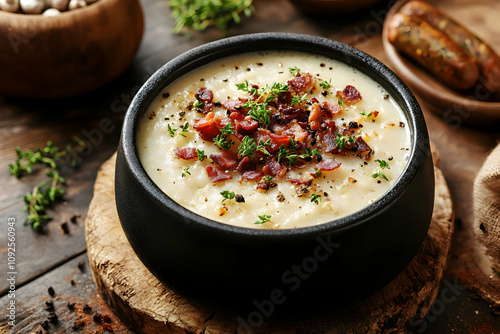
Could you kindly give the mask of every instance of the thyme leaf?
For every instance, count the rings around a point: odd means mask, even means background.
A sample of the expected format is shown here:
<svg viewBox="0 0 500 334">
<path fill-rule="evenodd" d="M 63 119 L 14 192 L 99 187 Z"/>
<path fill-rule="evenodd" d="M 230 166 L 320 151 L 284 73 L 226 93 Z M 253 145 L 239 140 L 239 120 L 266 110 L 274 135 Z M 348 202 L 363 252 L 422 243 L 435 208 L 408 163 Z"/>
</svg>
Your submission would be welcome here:
<svg viewBox="0 0 500 334">
<path fill-rule="evenodd" d="M 241 23 L 241 13 L 249 18 L 254 10 L 252 3 L 253 0 L 221 0 L 217 1 L 205 0 L 169 0 L 169 4 L 172 10 L 172 16 L 176 22 L 173 32 L 178 33 L 185 32 L 191 29 L 201 31 L 210 26 L 215 26 L 220 29 L 227 30 L 231 23 Z"/>
<path fill-rule="evenodd" d="M 270 220 L 272 216 L 270 215 L 259 215 L 258 218 L 260 219 L 253 224 L 263 224 L 267 222 L 271 222 L 271 220 Z"/>
<path fill-rule="evenodd" d="M 231 191 L 225 190 L 219 193 L 223 196 L 222 204 L 225 200 L 230 200 L 235 198 L 235 193 Z"/>
<path fill-rule="evenodd" d="M 311 202 L 312 202 L 318 205 L 320 201 L 321 202 L 322 201 L 321 196 L 322 195 L 316 194 L 311 194 Z"/>
<path fill-rule="evenodd" d="M 331 78 L 328 82 L 325 80 L 319 83 L 319 87 L 320 85 L 323 89 L 327 89 L 331 87 Z"/>
<path fill-rule="evenodd" d="M 46 174 L 49 180 L 36 185 L 31 192 L 23 196 L 26 205 L 23 210 L 29 212 L 24 222 L 30 224 L 34 230 L 39 231 L 43 228 L 43 224 L 53 218 L 45 214 L 45 210 L 54 204 L 57 200 L 63 196 L 64 192 L 60 185 L 65 184 L 66 180 L 61 174 L 58 164 L 62 157 L 80 153 L 84 151 L 86 147 L 85 143 L 77 137 L 74 137 L 74 144 L 67 146 L 64 150 L 60 150 L 49 140 L 44 148 L 39 147 L 35 150 L 27 150 L 23 151 L 19 145 L 16 149 L 17 158 L 14 164 L 9 164 L 9 170 L 12 175 L 18 178 L 33 172 L 33 166 L 38 165 L 42 165 L 49 168 L 49 172 Z M 73 157 L 70 161 L 71 166 L 75 168 L 77 161 Z"/>
</svg>

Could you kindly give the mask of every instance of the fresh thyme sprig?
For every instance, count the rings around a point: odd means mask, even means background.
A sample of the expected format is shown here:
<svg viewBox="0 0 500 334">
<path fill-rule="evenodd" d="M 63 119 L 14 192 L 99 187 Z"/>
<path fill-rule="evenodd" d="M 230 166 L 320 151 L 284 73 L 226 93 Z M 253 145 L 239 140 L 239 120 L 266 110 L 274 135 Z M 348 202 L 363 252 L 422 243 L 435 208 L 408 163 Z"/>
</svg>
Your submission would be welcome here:
<svg viewBox="0 0 500 334">
<path fill-rule="evenodd" d="M 373 178 L 375 178 L 379 177 L 386 180 L 387 181 L 389 181 L 386 175 L 380 171 L 378 171 L 374 173 L 370 176 Z"/>
<path fill-rule="evenodd" d="M 316 194 L 311 194 L 311 202 L 312 202 L 318 205 L 320 201 L 321 202 L 322 201 L 321 196 L 322 195 Z"/>
<path fill-rule="evenodd" d="M 289 68 L 289 71 L 291 75 L 295 77 L 296 76 L 301 73 L 299 72 L 301 71 L 296 65 L 294 68 Z"/>
<path fill-rule="evenodd" d="M 256 121 L 266 127 L 270 124 L 271 120 L 270 119 L 271 110 L 267 110 L 267 104 L 266 102 L 262 103 L 259 103 L 254 101 L 250 101 L 246 103 L 243 107 L 252 109 L 248 112 L 248 116 L 249 116 Z"/>
<path fill-rule="evenodd" d="M 375 161 L 379 163 L 380 168 L 384 169 L 385 168 L 390 169 L 389 162 L 388 162 L 384 160 L 376 159 Z"/>
<path fill-rule="evenodd" d="M 250 86 L 246 79 L 244 83 L 236 84 L 237 89 L 242 91 L 249 92 L 253 98 L 248 100 L 242 107 L 251 109 L 247 114 L 254 120 L 266 127 L 270 124 L 270 115 L 272 111 L 267 109 L 267 105 L 279 96 L 279 94 L 288 92 L 289 88 L 289 85 L 273 82 L 273 85 L 267 85 L 263 88 L 259 89 L 253 86 Z"/>
<path fill-rule="evenodd" d="M 322 176 L 322 172 L 321 169 L 320 169 L 316 167 L 315 168 L 315 172 L 313 173 L 311 173 L 313 177 L 318 178 L 320 178 Z"/>
<path fill-rule="evenodd" d="M 302 97 L 301 97 L 297 95 L 292 98 L 291 103 L 290 105 L 292 106 L 298 103 L 304 102 L 308 100 L 306 98 L 307 94 L 306 92 Z"/>
<path fill-rule="evenodd" d="M 260 219 L 253 224 L 263 224 L 267 222 L 271 222 L 271 220 L 270 220 L 272 216 L 270 215 L 259 215 L 258 218 Z"/>
<path fill-rule="evenodd" d="M 171 137 L 174 137 L 177 130 L 178 130 L 177 128 L 173 128 L 170 124 L 166 125 L 168 126 L 168 132 Z"/>
<path fill-rule="evenodd" d="M 270 155 L 270 152 L 265 148 L 271 146 L 271 139 L 269 139 L 265 142 L 264 143 L 261 139 L 259 142 L 257 146 L 257 151 L 261 151 L 263 153 L 267 155 Z"/>
<path fill-rule="evenodd" d="M 289 88 L 289 86 L 288 85 L 274 82 L 271 86 L 267 85 L 261 90 L 260 96 L 265 98 L 263 100 L 266 102 L 272 102 L 280 93 L 284 93 L 288 92 Z"/>
<path fill-rule="evenodd" d="M 381 169 L 371 175 L 372 178 L 376 178 L 379 177 L 384 179 L 387 181 L 389 181 L 387 177 L 384 173 L 381 172 L 381 170 L 386 169 L 384 168 L 390 169 L 389 162 L 388 162 L 384 160 L 376 159 L 375 161 L 379 163 L 379 166 Z"/>
<path fill-rule="evenodd" d="M 300 155 L 299 157 L 303 159 L 310 157 L 317 156 L 321 155 L 320 154 L 320 153 L 317 148 L 313 149 L 309 148 L 310 147 L 306 148 L 305 153 Z"/>
<path fill-rule="evenodd" d="M 368 117 L 372 116 L 372 114 L 370 111 L 368 114 L 363 110 L 360 114 L 366 117 Z"/>
<path fill-rule="evenodd" d="M 247 136 L 245 136 L 242 140 L 242 141 L 238 149 L 238 155 L 242 156 L 243 157 L 247 156 L 251 157 L 255 151 L 260 151 L 266 155 L 270 155 L 270 152 L 265 148 L 271 146 L 271 139 L 269 139 L 265 142 L 264 143 L 261 139 L 258 144 L 255 143 L 253 139 Z"/>
<path fill-rule="evenodd" d="M 281 145 L 278 151 L 277 158 L 277 162 L 280 163 L 280 161 L 288 156 L 289 150 L 284 147 L 286 146 L 282 145 Z"/>
<path fill-rule="evenodd" d="M 188 128 L 189 126 L 188 122 L 185 122 L 184 125 L 181 125 L 180 129 L 172 127 L 169 123 L 167 126 L 167 130 L 170 137 L 174 137 L 179 129 L 180 130 L 181 130 L 178 134 L 183 137 L 186 137 L 184 133 L 185 133 L 189 132 Z"/>
<path fill-rule="evenodd" d="M 195 149 L 197 150 L 197 153 L 199 161 L 203 161 L 206 157 L 204 150 Z"/>
<path fill-rule="evenodd" d="M 222 204 L 225 200 L 230 200 L 235 198 L 236 194 L 234 192 L 227 190 L 225 190 L 219 193 L 223 196 Z"/>
<path fill-rule="evenodd" d="M 188 122 L 185 122 L 184 125 L 180 126 L 182 127 L 180 128 L 182 133 L 179 133 L 181 136 L 186 137 L 183 133 L 185 133 L 189 132 L 188 127 L 189 126 Z"/>
<path fill-rule="evenodd" d="M 249 85 L 249 84 L 247 80 L 245 80 L 245 83 L 236 84 L 237 89 L 243 91 L 249 92 L 252 95 L 256 95 L 258 91 L 258 88 Z"/>
<path fill-rule="evenodd" d="M 251 137 L 245 136 L 242 140 L 242 141 L 238 149 L 238 155 L 243 156 L 241 157 L 248 156 L 252 156 L 257 147 L 257 145 Z"/>
<path fill-rule="evenodd" d="M 282 159 L 287 159 L 289 165 L 293 165 L 297 163 L 299 158 L 304 159 L 315 156 L 319 156 L 320 152 L 316 149 L 312 150 L 311 148 L 306 148 L 305 153 L 301 154 L 297 153 L 295 141 L 290 137 L 290 143 L 289 148 L 285 148 L 282 144 L 278 150 L 277 159 L 278 164 Z"/>
<path fill-rule="evenodd" d="M 331 87 L 331 79 L 328 81 L 325 80 L 321 82 L 320 81 L 319 86 L 321 86 L 323 89 L 327 89 Z"/>
<path fill-rule="evenodd" d="M 221 149 L 225 150 L 229 150 L 232 145 L 233 143 L 234 145 L 234 141 L 230 139 L 228 139 L 229 136 L 234 134 L 235 132 L 232 127 L 232 123 L 228 123 L 228 124 L 224 126 L 221 130 L 221 134 L 217 135 L 214 139 L 214 143 Z"/>
<path fill-rule="evenodd" d="M 172 9 L 172 17 L 176 20 L 176 24 L 172 32 L 179 33 L 191 29 L 200 31 L 205 29 L 210 26 L 215 26 L 220 29 L 227 30 L 231 22 L 239 23 L 241 20 L 240 16 L 242 13 L 249 18 L 254 10 L 252 3 L 253 0 L 221 0 L 217 1 L 207 0 L 169 0 L 169 4 Z"/>
<path fill-rule="evenodd" d="M 336 133 L 336 136 L 335 141 L 337 146 L 340 150 L 344 149 L 348 142 L 352 144 L 356 142 L 355 138 L 352 136 L 344 136 L 340 133 Z"/>
<path fill-rule="evenodd" d="M 32 191 L 24 196 L 23 198 L 27 205 L 22 209 L 29 212 L 25 222 L 30 224 L 32 228 L 38 231 L 42 229 L 44 223 L 50 220 L 50 216 L 45 214 L 45 210 L 64 194 L 64 190 L 59 186 L 67 181 L 60 175 L 60 171 L 57 163 L 62 157 L 67 156 L 72 153 L 79 153 L 85 150 L 85 144 L 80 138 L 74 137 L 75 145 L 68 145 L 65 149 L 60 151 L 58 147 L 54 146 L 52 142 L 48 141 L 45 147 L 39 147 L 35 150 L 29 150 L 23 151 L 19 145 L 16 149 L 17 158 L 15 164 L 9 164 L 10 173 L 18 178 L 20 178 L 26 174 L 32 174 L 34 165 L 43 165 L 51 169 L 46 175 L 51 179 L 35 186 Z M 76 166 L 76 160 L 73 158 L 70 163 L 72 167 Z"/>
<path fill-rule="evenodd" d="M 181 173 L 181 177 L 183 178 L 187 176 L 187 175 L 191 175 L 191 174 L 189 170 L 190 167 L 187 167 L 183 169 Z"/>
</svg>

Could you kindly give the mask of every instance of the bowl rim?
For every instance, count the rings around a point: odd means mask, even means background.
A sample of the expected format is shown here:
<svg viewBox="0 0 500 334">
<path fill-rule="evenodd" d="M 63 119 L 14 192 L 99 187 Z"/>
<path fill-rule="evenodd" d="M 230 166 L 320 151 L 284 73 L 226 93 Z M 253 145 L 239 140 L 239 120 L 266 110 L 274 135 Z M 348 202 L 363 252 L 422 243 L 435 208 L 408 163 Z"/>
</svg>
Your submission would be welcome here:
<svg viewBox="0 0 500 334">
<path fill-rule="evenodd" d="M 414 181 L 420 168 L 425 162 L 425 155 L 430 155 L 429 140 L 423 113 L 414 95 L 399 77 L 382 63 L 371 56 L 347 44 L 321 37 L 303 34 L 274 32 L 249 34 L 225 38 L 204 44 L 185 52 L 169 61 L 153 74 L 140 89 L 133 99 L 126 113 L 121 131 L 120 146 L 123 153 L 124 161 L 136 182 L 142 186 L 157 203 L 172 211 L 179 217 L 184 217 L 186 222 L 190 220 L 196 221 L 195 228 L 211 231 L 217 230 L 243 237 L 253 237 L 258 236 L 265 239 L 300 238 L 307 236 L 315 238 L 333 231 L 349 229 L 372 219 L 391 207 L 394 201 L 406 191 L 408 185 Z M 369 205 L 349 215 L 321 224 L 291 229 L 256 229 L 224 224 L 199 215 L 175 202 L 154 183 L 143 168 L 138 156 L 136 144 L 136 128 L 141 118 L 154 98 L 171 82 L 178 76 L 186 74 L 201 64 L 227 56 L 230 51 L 238 54 L 256 51 L 275 50 L 280 49 L 306 52 L 325 55 L 329 58 L 339 60 L 361 71 L 377 82 L 395 98 L 400 99 L 400 105 L 407 119 L 412 143 L 408 162 L 402 174 L 386 193 Z M 168 78 L 175 73 L 175 78 Z M 320 48 L 322 53 L 317 52 Z"/>
</svg>

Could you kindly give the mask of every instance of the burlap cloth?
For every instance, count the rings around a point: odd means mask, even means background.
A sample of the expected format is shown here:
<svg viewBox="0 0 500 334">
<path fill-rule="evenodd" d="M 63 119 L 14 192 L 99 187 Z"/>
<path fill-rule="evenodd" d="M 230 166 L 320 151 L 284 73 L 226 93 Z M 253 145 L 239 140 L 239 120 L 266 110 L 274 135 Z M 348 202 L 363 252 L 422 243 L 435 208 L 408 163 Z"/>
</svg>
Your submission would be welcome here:
<svg viewBox="0 0 500 334">
<path fill-rule="evenodd" d="M 475 180 L 474 185 L 473 199 L 474 203 L 474 227 L 476 236 L 487 248 L 486 254 L 492 257 L 496 264 L 500 264 L 500 144 L 490 154 L 481 168 Z"/>
</svg>

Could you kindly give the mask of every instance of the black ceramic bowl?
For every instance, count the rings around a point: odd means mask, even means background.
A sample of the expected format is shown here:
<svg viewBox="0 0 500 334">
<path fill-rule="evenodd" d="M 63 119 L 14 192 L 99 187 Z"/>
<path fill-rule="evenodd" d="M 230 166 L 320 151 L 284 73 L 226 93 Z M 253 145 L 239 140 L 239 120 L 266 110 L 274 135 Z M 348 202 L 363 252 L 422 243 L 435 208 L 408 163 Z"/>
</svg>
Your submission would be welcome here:
<svg viewBox="0 0 500 334">
<path fill-rule="evenodd" d="M 156 277 L 173 289 L 193 297 L 230 304 L 236 303 L 251 306 L 253 301 L 269 300 L 275 305 L 306 305 L 310 309 L 311 303 L 338 306 L 351 304 L 381 288 L 393 279 L 407 266 L 418 250 L 426 236 L 432 213 L 434 194 L 434 177 L 427 130 L 421 110 L 415 98 L 405 84 L 390 70 L 374 58 L 350 46 L 327 39 L 304 35 L 277 33 L 265 33 L 233 37 L 206 44 L 189 51 L 168 62 L 147 81 L 134 98 L 125 117 L 117 158 L 115 182 L 117 208 L 122 226 L 135 252 Z M 226 225 L 203 217 L 180 206 L 160 190 L 147 175 L 139 160 L 136 145 L 136 129 L 141 117 L 161 90 L 180 76 L 221 57 L 254 51 L 278 49 L 302 51 L 319 54 L 345 63 L 365 73 L 383 86 L 399 104 L 406 115 L 412 142 L 411 155 L 404 173 L 393 187 L 382 197 L 365 208 L 349 216 L 316 226 L 283 230 L 256 230 Z"/>
</svg>

